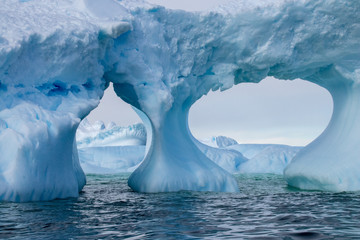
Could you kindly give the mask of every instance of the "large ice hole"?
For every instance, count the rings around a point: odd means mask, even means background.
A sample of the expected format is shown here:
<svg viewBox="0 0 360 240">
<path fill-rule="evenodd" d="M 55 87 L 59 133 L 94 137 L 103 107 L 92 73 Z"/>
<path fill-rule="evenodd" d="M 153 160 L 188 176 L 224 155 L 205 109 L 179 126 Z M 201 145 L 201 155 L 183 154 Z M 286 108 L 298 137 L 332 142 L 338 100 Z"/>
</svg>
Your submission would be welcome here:
<svg viewBox="0 0 360 240">
<path fill-rule="evenodd" d="M 116 95 L 113 88 L 112 83 L 105 91 L 104 95 L 99 104 L 81 123 L 77 131 L 77 141 L 80 163 L 85 173 L 90 174 L 118 173 L 131 172 L 138 166 L 143 159 L 145 151 L 146 141 L 146 130 L 141 120 L 131 106 Z"/>
<path fill-rule="evenodd" d="M 267 173 L 282 174 L 285 168 L 302 148 L 321 134 L 329 123 L 333 108 L 332 97 L 327 90 L 313 83 L 301 80 L 282 81 L 269 77 L 258 83 L 242 83 L 224 92 L 210 92 L 195 103 L 190 110 L 189 117 L 189 127 L 195 138 L 199 141 L 197 145 L 207 156 L 221 167 L 231 173 Z"/>
<path fill-rule="evenodd" d="M 327 90 L 313 83 L 299 79 L 290 81 L 281 81 L 271 77 L 267 77 L 259 83 L 242 83 L 237 85 L 230 89 L 223 92 L 218 91 L 214 92 L 211 91 L 200 99 L 191 107 L 189 115 L 189 126 L 192 133 L 198 140 L 208 142 L 214 137 L 219 136 L 225 136 L 235 139 L 239 143 L 285 144 L 295 146 L 304 146 L 311 142 L 322 133 L 329 123 L 333 109 L 332 97 Z"/>
</svg>

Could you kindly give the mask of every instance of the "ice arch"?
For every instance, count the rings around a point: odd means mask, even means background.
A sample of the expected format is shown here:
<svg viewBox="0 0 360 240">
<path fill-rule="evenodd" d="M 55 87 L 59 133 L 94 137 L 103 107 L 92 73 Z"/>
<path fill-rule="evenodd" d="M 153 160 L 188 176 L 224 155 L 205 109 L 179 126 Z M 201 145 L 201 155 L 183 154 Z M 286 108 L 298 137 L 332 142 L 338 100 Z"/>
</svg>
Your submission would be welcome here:
<svg viewBox="0 0 360 240">
<path fill-rule="evenodd" d="M 114 1 L 103 1 L 107 8 L 94 7 L 94 1 L 64 1 L 60 4 L 56 1 L 19 1 L 5 0 L 0 11 L 0 140 L 0 200 L 11 201 L 32 201 L 49 200 L 57 198 L 76 197 L 86 183 L 85 175 L 79 164 L 75 138 L 76 130 L 80 122 L 99 102 L 108 83 L 103 79 L 104 70 L 101 61 L 105 53 L 105 39 L 116 37 L 130 29 L 130 24 L 126 21 L 128 14 L 126 10 Z"/>
<path fill-rule="evenodd" d="M 360 7 L 359 3 L 340 1 L 304 1 L 300 2 L 284 1 L 276 4 L 255 3 L 256 7 L 232 6 L 216 13 L 202 14 L 194 14 L 181 11 L 170 11 L 163 8 L 154 8 L 134 11 L 133 31 L 115 40 L 113 55 L 114 62 L 127 62 L 113 68 L 104 76 L 115 83 L 115 91 L 122 97 L 145 113 L 150 119 L 156 144 L 150 151 L 144 164 L 130 177 L 129 184 L 134 190 L 147 192 L 160 191 L 173 191 L 183 189 L 229 191 L 226 187 L 231 186 L 232 190 L 236 189 L 234 182 L 226 173 L 222 173 L 216 168 L 206 168 L 208 161 L 199 155 L 195 147 L 189 141 L 192 137 L 188 130 L 187 117 L 190 106 L 210 90 L 225 90 L 236 84 L 244 82 L 259 82 L 268 75 L 280 79 L 293 79 L 300 78 L 322 86 L 330 92 L 334 100 L 334 114 L 327 130 L 311 145 L 303 150 L 285 172 L 285 176 L 290 185 L 302 188 L 334 190 L 352 190 L 360 188 L 360 184 L 356 177 L 360 170 L 357 163 L 357 145 L 353 134 L 357 134 L 356 120 L 357 115 L 356 104 L 359 65 L 358 58 L 359 17 L 356 13 Z M 340 161 L 340 156 L 349 150 L 352 154 L 347 156 Z M 336 144 L 339 138 L 343 144 Z M 342 124 L 346 124 L 346 128 L 341 128 Z M 199 169 L 195 173 L 189 170 Z M 138 70 L 134 75 L 133 68 Z M 202 163 L 196 163 L 195 158 Z M 339 134 L 345 129 L 346 133 Z"/>
<path fill-rule="evenodd" d="M 293 81 L 283 81 L 268 77 L 257 84 L 251 83 L 245 83 L 237 85 L 230 89 L 224 92 L 211 92 L 197 101 L 190 110 L 189 121 L 190 129 L 195 137 L 199 139 L 207 139 L 213 136 L 217 136 L 221 135 L 235 139 L 240 143 L 263 144 L 282 144 L 296 146 L 304 146 L 310 143 L 322 133 L 328 124 L 331 117 L 333 104 L 331 96 L 327 90 L 317 85 L 310 82 L 298 79 Z"/>
<path fill-rule="evenodd" d="M 0 83 L 1 100 L 0 107 L 1 130 L 0 199 L 13 201 L 46 200 L 61 197 L 77 196 L 85 182 L 74 148 L 74 134 L 79 121 L 96 106 L 109 81 L 113 82 L 118 95 L 144 113 L 150 120 L 153 143 L 143 164 L 129 179 L 129 184 L 134 190 L 147 192 L 160 191 L 195 190 L 237 191 L 236 183 L 230 175 L 213 164 L 201 154 L 192 142 L 187 123 L 187 116 L 190 106 L 210 90 L 225 90 L 240 82 L 258 82 L 267 76 L 273 76 L 279 79 L 292 79 L 299 78 L 313 82 L 328 89 L 334 97 L 334 114 L 328 129 L 312 144 L 301 153 L 285 172 L 289 184 L 302 188 L 336 190 L 360 190 L 358 158 L 360 154 L 356 139 L 359 129 L 357 119 L 359 65 L 360 5 L 357 1 L 256 1 L 246 1 L 221 8 L 217 12 L 201 13 L 168 10 L 136 1 L 121 1 L 105 0 L 100 2 L 91 0 L 65 0 L 59 7 L 58 2 L 43 0 L 39 1 L 17 2 L 5 0 L 0 11 Z M 56 19 L 56 24 L 49 24 L 49 19 Z"/>
</svg>

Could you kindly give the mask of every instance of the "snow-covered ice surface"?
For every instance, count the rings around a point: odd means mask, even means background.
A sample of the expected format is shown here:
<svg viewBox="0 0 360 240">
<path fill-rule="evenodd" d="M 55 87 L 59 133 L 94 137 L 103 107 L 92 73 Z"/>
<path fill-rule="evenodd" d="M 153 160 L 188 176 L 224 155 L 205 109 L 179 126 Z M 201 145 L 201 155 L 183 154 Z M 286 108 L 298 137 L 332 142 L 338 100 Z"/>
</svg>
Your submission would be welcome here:
<svg viewBox="0 0 360 240">
<path fill-rule="evenodd" d="M 334 113 L 329 126 L 319 138 L 303 149 L 286 168 L 285 177 L 290 185 L 301 188 L 339 191 L 360 189 L 359 141 L 360 89 L 359 85 L 360 25 L 360 2 L 343 0 L 259 1 L 245 0 L 240 3 L 233 1 L 211 12 L 196 13 L 155 7 L 142 1 L 88 0 L 40 1 L 27 1 L 3 0 L 0 10 L 0 105 L 1 126 L 0 139 L 2 154 L 0 158 L 0 199 L 15 201 L 44 200 L 73 196 L 77 196 L 85 182 L 75 148 L 75 131 L 80 122 L 98 103 L 109 81 L 113 82 L 117 95 L 140 110 L 148 120 L 148 137 L 151 141 L 144 161 L 129 178 L 129 186 L 136 191 L 153 192 L 187 190 L 218 191 L 239 191 L 236 182 L 232 176 L 212 162 L 194 143 L 188 127 L 187 117 L 191 105 L 211 90 L 224 90 L 243 82 L 259 82 L 268 75 L 282 80 L 299 78 L 313 82 L 327 89 L 332 95 L 334 102 Z"/>
<path fill-rule="evenodd" d="M 212 138 L 200 140 L 201 142 L 202 143 L 212 147 L 219 148 L 224 148 L 233 145 L 237 144 L 239 143 L 235 140 L 231 138 L 223 136 L 213 136 Z"/>
<path fill-rule="evenodd" d="M 282 174 L 285 168 L 292 160 L 296 154 L 302 147 L 298 147 L 275 144 L 233 144 L 222 148 L 223 142 L 220 142 L 218 146 L 216 143 L 216 139 L 229 139 L 224 141 L 229 142 L 228 140 L 232 140 L 231 142 L 237 141 L 221 136 L 219 137 L 212 137 L 210 142 L 209 140 L 201 141 L 203 143 L 196 142 L 197 145 L 204 154 L 222 168 L 231 173 L 265 173 Z"/>
<path fill-rule="evenodd" d="M 107 146 L 121 146 L 142 145 L 146 146 L 146 129 L 142 123 L 136 124 L 126 127 L 117 126 L 114 122 L 105 127 L 104 123 L 100 121 L 95 122 L 94 124 L 90 124 L 86 118 L 81 123 L 77 131 L 76 136 L 77 144 L 78 148 L 96 147 Z"/>
<path fill-rule="evenodd" d="M 108 173 L 116 173 L 133 172 L 143 159 L 145 151 L 145 145 L 140 145 L 136 146 L 109 146 L 95 147 L 79 148 L 79 154 L 80 164 L 85 173 L 93 173 L 97 174 Z"/>
<path fill-rule="evenodd" d="M 80 164 L 85 173 L 111 173 L 132 172 L 140 163 L 144 159 L 146 140 L 146 131 L 143 124 L 137 124 L 126 127 L 122 127 L 118 126 L 114 123 L 109 123 L 106 127 L 102 121 L 98 121 L 92 124 L 85 118 L 81 123 L 77 131 L 76 136 L 79 156 Z"/>
<path fill-rule="evenodd" d="M 289 146 L 285 145 L 271 144 L 239 144 L 230 146 L 227 149 L 235 150 L 241 153 L 245 157 L 249 159 L 240 166 L 238 172 L 243 173 L 267 173 L 282 174 L 286 166 L 291 162 L 294 157 L 302 148 L 302 147 Z"/>
</svg>

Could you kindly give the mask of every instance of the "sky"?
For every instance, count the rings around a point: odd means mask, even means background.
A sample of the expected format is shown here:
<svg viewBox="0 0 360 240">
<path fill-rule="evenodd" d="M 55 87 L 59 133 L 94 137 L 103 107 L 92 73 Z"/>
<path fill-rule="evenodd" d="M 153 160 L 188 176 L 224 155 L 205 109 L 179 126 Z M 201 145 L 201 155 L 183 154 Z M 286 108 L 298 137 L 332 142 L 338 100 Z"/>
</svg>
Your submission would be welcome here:
<svg viewBox="0 0 360 240">
<path fill-rule="evenodd" d="M 303 80 L 285 81 L 272 78 L 267 78 L 257 84 L 253 83 L 243 83 L 223 92 L 211 92 L 197 101 L 190 110 L 189 117 L 189 126 L 192 133 L 197 139 L 205 139 L 221 135 L 233 138 L 240 143 L 271 143 L 303 146 L 309 143 L 319 135 L 326 128 L 332 113 L 332 99 L 328 91 L 317 85 Z M 112 121 L 122 126 L 127 126 L 141 121 L 129 104 L 117 97 L 111 85 L 106 91 L 100 105 L 90 113 L 88 117 L 91 122 L 101 120 L 107 123 Z"/>
<path fill-rule="evenodd" d="M 195 103 L 190 110 L 189 117 L 189 126 L 192 133 L 199 140 L 221 135 L 233 138 L 240 143 L 273 143 L 303 146 L 309 143 L 319 135 L 326 128 L 332 113 L 332 99 L 329 93 L 324 88 L 303 80 L 286 81 L 268 78 L 257 84 L 251 83 L 243 83 L 223 92 L 211 92 Z M 112 121 L 123 127 L 141 121 L 129 105 L 121 100 L 114 92 L 111 85 L 107 90 L 98 108 L 92 111 L 88 117 L 90 121 L 102 120 L 106 123 Z M 153 3 L 163 5 L 169 8 L 196 11 L 211 9 L 228 0 L 149 0 Z"/>
</svg>

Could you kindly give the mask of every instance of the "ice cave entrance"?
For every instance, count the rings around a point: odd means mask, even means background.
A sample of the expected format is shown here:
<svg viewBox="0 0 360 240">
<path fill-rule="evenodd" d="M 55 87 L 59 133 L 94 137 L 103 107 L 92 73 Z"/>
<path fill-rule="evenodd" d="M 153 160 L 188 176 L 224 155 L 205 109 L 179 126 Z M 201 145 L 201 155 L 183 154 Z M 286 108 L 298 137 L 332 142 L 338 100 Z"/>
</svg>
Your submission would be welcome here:
<svg viewBox="0 0 360 240">
<path fill-rule="evenodd" d="M 190 110 L 189 117 L 189 127 L 195 138 L 209 143 L 214 136 L 224 136 L 232 138 L 241 143 L 285 144 L 295 146 L 305 146 L 321 134 L 329 123 L 333 109 L 333 104 L 331 95 L 327 90 L 313 83 L 299 79 L 290 81 L 281 81 L 272 77 L 268 77 L 257 84 L 253 83 L 242 83 L 230 89 L 223 92 L 210 92 L 195 103 Z"/>
</svg>

